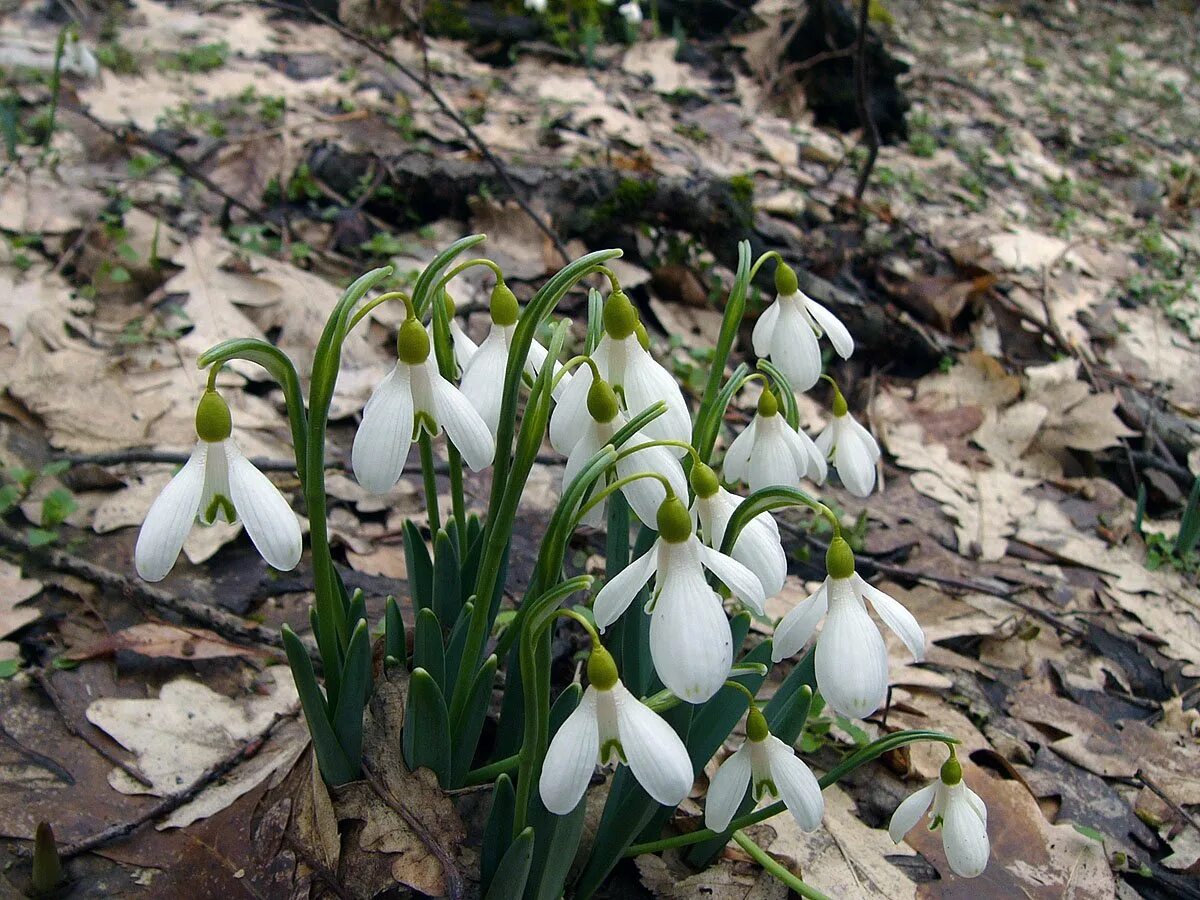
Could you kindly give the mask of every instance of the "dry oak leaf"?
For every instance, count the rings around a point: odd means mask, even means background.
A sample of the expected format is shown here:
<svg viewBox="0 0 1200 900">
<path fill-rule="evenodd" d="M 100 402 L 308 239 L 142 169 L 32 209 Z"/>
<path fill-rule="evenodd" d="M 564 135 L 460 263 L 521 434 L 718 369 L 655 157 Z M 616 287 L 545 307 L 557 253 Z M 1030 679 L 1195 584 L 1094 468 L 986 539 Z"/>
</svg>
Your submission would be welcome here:
<svg viewBox="0 0 1200 900">
<path fill-rule="evenodd" d="M 40 592 L 43 586 L 41 582 L 31 579 L 22 578 L 20 568 L 0 559 L 0 639 L 5 637 L 37 620 L 41 614 L 39 609 L 32 607 L 18 607 L 22 603 Z"/>
<path fill-rule="evenodd" d="M 237 645 L 227 641 L 214 632 L 200 628 L 191 628 L 156 622 L 148 622 L 117 631 L 86 647 L 74 649 L 66 654 L 68 659 L 81 660 L 111 655 L 123 651 L 132 652 L 145 657 L 187 660 L 192 661 L 207 659 L 235 657 L 262 658 L 265 654 L 259 649 Z"/>
</svg>

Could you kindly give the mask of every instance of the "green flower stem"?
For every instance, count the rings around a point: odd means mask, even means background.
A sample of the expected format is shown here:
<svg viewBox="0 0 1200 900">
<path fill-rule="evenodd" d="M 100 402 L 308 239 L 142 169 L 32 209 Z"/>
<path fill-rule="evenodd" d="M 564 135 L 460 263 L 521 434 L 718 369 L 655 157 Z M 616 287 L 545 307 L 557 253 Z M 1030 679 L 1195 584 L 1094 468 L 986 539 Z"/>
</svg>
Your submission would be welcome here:
<svg viewBox="0 0 1200 900">
<path fill-rule="evenodd" d="M 756 703 L 756 698 L 754 693 L 742 683 L 732 680 L 727 680 L 725 683 L 726 686 L 733 688 L 745 694 L 748 702 L 748 708 L 753 707 Z"/>
<path fill-rule="evenodd" d="M 736 831 L 732 839 L 744 850 L 767 872 L 787 887 L 807 900 L 831 900 L 828 896 L 808 885 L 793 874 L 750 838 L 741 831 Z"/>
<path fill-rule="evenodd" d="M 903 746 L 920 741 L 936 741 L 952 746 L 959 743 L 958 739 L 944 733 L 930 730 L 912 730 L 899 732 L 880 739 L 852 753 L 818 780 L 822 790 L 837 782 L 847 774 L 885 753 Z M 706 828 L 692 832 L 654 841 L 631 845 L 624 856 L 631 857 L 703 842 L 718 836 L 716 832 Z M 737 831 L 759 823 L 785 811 L 787 807 L 781 800 L 754 812 L 749 813 L 732 821 L 726 832 Z"/>
<path fill-rule="evenodd" d="M 841 525 L 835 513 L 827 506 L 799 489 L 785 486 L 773 486 L 761 489 L 749 495 L 737 508 L 729 520 L 720 550 L 727 555 L 731 552 L 743 528 L 758 515 L 777 509 L 793 506 L 805 506 L 824 516 L 830 524 L 835 536 L 841 537 Z"/>
<path fill-rule="evenodd" d="M 614 481 L 590 499 L 586 505 L 579 511 L 577 521 L 582 518 L 595 507 L 605 502 L 609 496 L 629 484 L 644 478 L 651 478 L 659 481 L 664 487 L 667 497 L 674 497 L 674 490 L 666 477 L 656 472 L 640 472 Z"/>
<path fill-rule="evenodd" d="M 499 282 L 504 283 L 503 271 L 498 264 L 487 258 L 475 258 L 463 262 L 453 268 L 440 279 L 434 290 L 435 295 L 446 287 L 455 277 L 471 267 L 480 266 L 485 266 L 491 269 Z"/>
<path fill-rule="evenodd" d="M 384 303 L 398 299 L 402 299 L 410 316 L 415 315 L 411 298 L 407 293 L 400 291 L 391 291 L 374 298 L 359 309 L 355 313 L 349 320 L 346 330 L 347 334 L 351 331 L 372 311 Z"/>
<path fill-rule="evenodd" d="M 701 461 L 695 449 L 689 444 L 682 441 L 670 439 L 657 439 L 644 442 L 633 447 L 622 450 L 618 455 L 618 462 L 642 450 L 657 447 L 667 447 L 680 448 L 686 450 L 693 461 L 697 463 Z"/>
<path fill-rule="evenodd" d="M 420 455 L 429 524 L 431 533 L 436 536 L 441 527 L 432 445 L 432 440 L 428 432 L 422 428 L 418 442 Z"/>
<path fill-rule="evenodd" d="M 594 647 L 602 646 L 601 640 L 593 623 L 584 616 L 573 609 L 561 609 L 556 611 L 555 617 L 569 618 L 575 621 L 583 627 L 587 633 Z"/>
<path fill-rule="evenodd" d="M 463 471 L 461 455 L 453 443 L 447 441 L 447 455 L 453 514 L 457 527 L 459 542 L 460 559 L 465 558 L 467 549 L 466 510 Z"/>
<path fill-rule="evenodd" d="M 703 461 L 709 463 L 725 408 L 718 409 L 725 369 L 745 313 L 746 297 L 750 281 L 750 246 L 748 241 L 743 241 L 738 244 L 739 261 L 735 279 L 726 306 L 701 404 L 695 419 L 692 442 Z"/>
<path fill-rule="evenodd" d="M 556 389 L 563 378 L 567 376 L 571 370 L 580 365 L 586 364 L 591 369 L 593 380 L 600 380 L 598 368 L 590 356 L 581 355 L 573 357 L 562 365 L 554 376 L 552 383 L 552 390 Z"/>
<path fill-rule="evenodd" d="M 769 260 L 773 259 L 779 262 L 783 262 L 782 257 L 777 251 L 768 251 L 758 258 L 750 269 L 749 279 L 752 283 L 760 268 Z"/>
<path fill-rule="evenodd" d="M 464 781 L 464 786 L 474 786 L 492 782 L 500 775 L 517 769 L 520 762 L 520 755 L 516 754 L 471 771 L 466 774 Z"/>
</svg>

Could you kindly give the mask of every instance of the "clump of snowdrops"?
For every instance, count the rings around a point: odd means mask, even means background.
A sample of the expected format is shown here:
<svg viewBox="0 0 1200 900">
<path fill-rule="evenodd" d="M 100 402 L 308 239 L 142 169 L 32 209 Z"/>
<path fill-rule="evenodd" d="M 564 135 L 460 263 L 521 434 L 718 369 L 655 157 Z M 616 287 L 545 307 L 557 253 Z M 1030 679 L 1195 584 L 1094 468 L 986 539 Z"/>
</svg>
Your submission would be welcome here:
<svg viewBox="0 0 1200 900">
<path fill-rule="evenodd" d="M 822 368 L 822 339 L 843 359 L 854 353 L 854 339 L 832 312 L 800 291 L 795 272 L 772 252 L 753 262 L 744 243 L 703 396 L 693 411 L 673 376 L 655 358 L 636 309 L 607 265 L 620 250 L 597 251 L 572 262 L 548 280 L 523 308 L 491 259 L 456 260 L 484 236 L 460 239 L 426 266 L 411 291 L 374 293 L 392 271 L 377 268 L 352 283 L 332 312 L 313 356 L 307 403 L 295 364 L 275 346 L 259 340 L 228 340 L 199 357 L 210 378 L 196 410 L 196 449 L 150 509 L 136 545 L 136 569 L 149 581 L 166 577 L 193 523 L 239 520 L 269 565 L 291 570 L 302 557 L 302 531 L 288 501 L 236 446 L 230 409 L 217 391 L 217 373 L 234 359 L 263 366 L 283 388 L 308 517 L 315 598 L 311 616 L 320 674 L 298 636 L 285 626 L 283 636 L 321 772 L 332 786 L 362 777 L 363 711 L 378 677 L 407 676 L 408 693 L 400 742 L 409 766 L 430 768 L 444 789 L 492 783 L 493 801 L 481 851 L 481 895 L 495 898 L 591 896 L 622 856 L 683 847 L 688 863 L 703 868 L 731 838 L 803 896 L 820 896 L 755 846 L 741 829 L 787 811 L 807 831 L 821 826 L 824 788 L 887 751 L 917 741 L 942 742 L 949 752 L 939 778 L 900 804 L 889 832 L 897 842 L 928 813 L 928 827 L 941 830 L 949 866 L 965 878 L 982 873 L 989 855 L 985 805 L 964 783 L 953 736 L 925 730 L 895 732 L 859 748 L 819 778 L 795 751 L 806 721 L 826 707 L 850 719 L 870 716 L 884 704 L 889 660 L 873 611 L 919 661 L 926 647 L 922 628 L 905 607 L 861 578 L 837 516 L 806 489 L 836 474 L 847 490 L 863 498 L 873 492 L 880 450 Z M 412 520 L 404 525 L 410 616 L 393 596 L 384 601 L 381 671 L 375 670 L 364 595 L 346 590 L 330 552 L 325 484 L 326 426 L 344 340 L 382 303 L 402 303 L 407 314 L 396 335 L 396 363 L 364 407 L 351 455 L 354 476 L 371 492 L 386 493 L 398 483 L 416 443 L 427 504 L 429 540 Z M 773 639 L 748 643 L 749 624 L 784 587 L 788 560 L 772 510 L 803 506 L 826 518 L 832 531 L 823 584 L 776 623 Z M 527 590 L 498 627 L 514 524 L 532 464 L 546 439 L 566 459 L 558 505 L 548 518 Z M 478 346 L 462 330 L 446 290 L 452 279 L 476 265 L 492 269 L 491 330 Z M 753 328 L 754 372 L 744 362 L 726 373 L 754 276 L 772 261 L 777 295 Z M 564 619 L 590 646 L 583 681 L 551 694 L 551 631 Z M 744 740 L 721 764 L 703 796 L 705 828 L 672 834 L 672 814 L 744 718 Z M 608 281 L 607 297 L 592 289 L 583 354 L 563 360 L 570 323 L 553 317 L 560 300 L 586 278 Z M 567 545 L 580 527 L 604 529 L 605 575 L 597 591 L 591 575 L 566 576 Z M 824 378 L 834 386 L 830 424 L 813 440 L 799 427 L 795 396 Z M 597 765 L 615 768 L 596 839 L 576 865 L 588 793 Z M 719 452 L 727 406 L 754 381 L 761 387 L 753 420 Z M 463 464 L 492 472 L 484 510 L 467 509 Z M 439 517 L 434 443 L 444 440 L 452 513 Z M 505 676 L 495 741 L 480 742 L 500 673 Z M 758 697 L 772 665 L 799 657 L 767 701 Z"/>
</svg>

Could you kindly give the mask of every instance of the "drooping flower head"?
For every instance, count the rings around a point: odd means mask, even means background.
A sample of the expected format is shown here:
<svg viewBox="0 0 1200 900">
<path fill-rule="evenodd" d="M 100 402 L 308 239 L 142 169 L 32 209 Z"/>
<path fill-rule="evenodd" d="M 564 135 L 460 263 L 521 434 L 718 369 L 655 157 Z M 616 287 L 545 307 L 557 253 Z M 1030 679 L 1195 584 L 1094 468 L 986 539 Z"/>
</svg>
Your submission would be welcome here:
<svg viewBox="0 0 1200 900">
<path fill-rule="evenodd" d="M 687 795 L 693 780 L 692 766 L 685 745 L 667 722 L 637 699 L 622 684 L 613 658 L 601 645 L 595 644 L 587 665 L 589 684 L 578 706 L 563 723 L 549 745 L 539 780 L 539 792 L 546 809 L 557 815 L 566 815 L 575 809 L 583 795 L 596 765 L 628 763 L 634 776 L 650 796 L 663 805 L 674 807 Z"/>
<path fill-rule="evenodd" d="M 777 298 L 761 315 L 752 333 L 753 350 L 760 357 L 768 357 L 779 369 L 797 391 L 807 391 L 816 384 L 822 372 L 822 360 L 818 337 L 823 334 L 828 336 L 836 352 L 845 360 L 853 354 L 854 343 L 849 331 L 827 308 L 800 291 L 795 271 L 781 262 L 775 272 Z"/>
<path fill-rule="evenodd" d="M 619 618 L 653 574 L 657 578 L 645 611 L 651 614 L 650 648 L 655 670 L 665 686 L 686 702 L 701 703 L 719 691 L 732 667 L 732 632 L 719 595 L 706 583 L 705 569 L 713 573 L 740 600 L 761 616 L 765 599 L 757 576 L 738 561 L 702 544 L 695 536 L 688 510 L 676 496 L 670 495 L 661 503 L 656 518 L 659 536 L 651 549 L 609 580 L 597 595 L 592 612 L 602 631 Z"/>
<path fill-rule="evenodd" d="M 787 558 L 783 548 L 777 523 L 769 512 L 763 512 L 745 524 L 731 550 L 731 556 L 752 571 L 758 578 L 768 599 L 777 595 L 783 588 L 787 573 Z M 721 549 L 730 519 L 744 500 L 722 487 L 714 470 L 700 461 L 692 466 L 690 481 L 695 497 L 691 510 L 693 521 L 703 542 L 716 551 Z"/>
<path fill-rule="evenodd" d="M 244 455 L 232 437 L 232 420 L 229 407 L 215 390 L 208 389 L 199 402 L 196 414 L 197 443 L 188 461 L 152 504 L 140 531 L 135 550 L 135 566 L 141 578 L 153 582 L 163 579 L 173 566 L 194 521 L 209 526 L 219 519 L 231 523 L 241 520 L 249 537 L 266 561 L 279 570 L 290 570 L 298 563 L 302 550 L 302 537 L 298 519 L 278 489 Z"/>
<path fill-rule="evenodd" d="M 880 631 L 867 612 L 867 601 L 887 626 L 898 635 L 917 661 L 924 659 L 925 637 L 915 618 L 898 601 L 870 585 L 856 573 L 853 551 L 839 534 L 831 543 L 826 557 L 827 577 L 815 593 L 788 612 L 776 627 L 772 656 L 773 662 L 795 655 L 808 643 L 822 617 L 826 621 L 816 643 L 815 664 L 817 687 L 833 710 L 851 717 L 863 718 L 870 715 L 883 704 L 888 686 L 888 660 L 886 648 Z"/>
<path fill-rule="evenodd" d="M 963 782 L 961 766 L 952 748 L 950 757 L 941 769 L 939 778 L 903 801 L 894 813 L 889 826 L 890 837 L 898 844 L 929 810 L 930 830 L 941 828 L 944 850 L 951 869 L 961 877 L 974 878 L 986 869 L 990 851 L 990 844 L 987 833 L 987 811 L 982 799 Z"/>
<path fill-rule="evenodd" d="M 634 0 L 631 0 L 621 5 L 618 10 L 621 16 L 631 25 L 639 25 L 643 20 L 643 13 L 640 4 Z"/>
<path fill-rule="evenodd" d="M 649 438 L 690 442 L 692 422 L 678 382 L 649 353 L 648 342 L 634 307 L 626 294 L 617 288 L 606 300 L 603 317 L 605 332 L 591 357 L 600 376 L 616 389 L 623 401 L 625 414 L 632 418 L 661 400 L 666 403 L 667 411 L 646 425 L 644 432 Z M 567 388 L 556 398 L 558 402 L 550 421 L 550 441 L 558 452 L 567 454 L 579 440 L 588 424 L 586 401 L 592 378 L 590 366 L 578 369 Z"/>
<path fill-rule="evenodd" d="M 569 454 L 563 474 L 563 489 L 570 484 L 595 453 L 611 441 L 612 436 L 625 425 L 627 418 L 619 409 L 617 394 L 605 380 L 593 380 L 588 392 L 587 404 L 589 423 Z M 641 473 L 652 473 L 667 479 L 676 495 L 686 495 L 687 483 L 681 464 L 668 447 L 652 446 L 639 449 L 619 458 L 614 466 L 619 479 L 631 478 Z M 639 519 L 648 526 L 654 527 L 658 510 L 666 496 L 665 488 L 658 478 L 642 477 L 630 481 L 620 489 Z M 598 504 L 582 520 L 583 524 L 600 527 L 604 524 L 606 504 Z M 625 444 L 625 448 L 635 448 L 650 441 L 643 433 L 638 432 Z"/>
<path fill-rule="evenodd" d="M 811 831 L 820 825 L 824 810 L 822 793 L 817 780 L 807 765 L 795 755 L 793 748 L 770 733 L 765 717 L 759 709 L 752 705 L 747 716 L 747 739 L 720 767 L 710 783 L 705 809 L 705 826 L 720 833 L 728 827 L 742 802 L 749 786 L 756 804 L 766 797 L 782 800 L 803 831 Z"/>
<path fill-rule="evenodd" d="M 874 437 L 849 412 L 845 398 L 835 384 L 832 406 L 833 418 L 817 438 L 815 444 L 822 456 L 831 460 L 836 471 L 843 484 L 851 494 L 864 499 L 871 494 L 875 486 L 878 462 L 881 457 L 881 451 Z"/>
<path fill-rule="evenodd" d="M 799 487 L 802 478 L 808 477 L 820 484 L 828 474 L 825 459 L 816 445 L 803 431 L 793 429 L 781 412 L 778 400 L 771 388 L 763 387 L 756 413 L 749 425 L 730 444 L 724 462 L 724 473 L 732 481 L 745 481 L 753 491 L 776 485 Z"/>
<path fill-rule="evenodd" d="M 443 429 L 472 470 L 478 471 L 490 464 L 494 455 L 494 439 L 483 419 L 457 387 L 441 376 L 430 350 L 429 336 L 418 319 L 410 315 L 400 327 L 397 339 L 398 362 L 393 369 L 376 388 L 363 410 L 363 417 L 352 448 L 352 467 L 360 485 L 374 493 L 386 493 L 398 482 L 419 427 L 436 437 Z"/>
</svg>

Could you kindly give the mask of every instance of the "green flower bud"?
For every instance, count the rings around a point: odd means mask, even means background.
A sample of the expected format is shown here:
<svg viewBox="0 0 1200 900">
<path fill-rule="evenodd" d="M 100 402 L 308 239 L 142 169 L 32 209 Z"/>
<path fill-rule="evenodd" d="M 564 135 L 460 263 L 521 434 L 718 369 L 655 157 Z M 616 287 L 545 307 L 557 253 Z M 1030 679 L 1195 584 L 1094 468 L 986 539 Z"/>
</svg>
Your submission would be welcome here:
<svg viewBox="0 0 1200 900">
<path fill-rule="evenodd" d="M 797 276 L 792 268 L 785 263 L 780 262 L 775 269 L 775 282 L 777 293 L 781 296 L 788 296 L 796 294 L 799 289 Z"/>
<path fill-rule="evenodd" d="M 833 387 L 834 393 L 831 406 L 832 410 L 834 416 L 839 418 L 848 414 L 848 405 L 844 397 L 839 388 L 835 384 Z"/>
<path fill-rule="evenodd" d="M 956 785 L 962 781 L 962 768 L 953 750 L 951 750 L 951 757 L 941 766 L 940 777 L 942 782 L 948 786 Z"/>
<path fill-rule="evenodd" d="M 690 477 L 691 486 L 696 495 L 703 499 L 709 498 L 717 493 L 720 487 L 719 481 L 713 469 L 704 463 L 698 462 L 693 465 Z"/>
<path fill-rule="evenodd" d="M 774 393 L 768 388 L 764 388 L 760 396 L 757 409 L 759 416 L 766 418 L 771 418 L 778 414 L 779 410 L 779 403 Z"/>
<path fill-rule="evenodd" d="M 222 441 L 230 437 L 232 426 L 231 415 L 228 405 L 216 391 L 206 390 L 197 407 L 195 422 L 198 437 L 205 442 L 213 443 Z"/>
<path fill-rule="evenodd" d="M 490 303 L 490 312 L 493 323 L 500 326 L 510 326 L 517 322 L 520 311 L 519 304 L 516 297 L 503 281 L 498 281 L 491 292 Z"/>
<path fill-rule="evenodd" d="M 456 303 L 449 294 L 449 293 L 443 290 L 441 294 L 441 297 L 446 313 L 448 319 L 452 319 L 456 314 Z"/>
<path fill-rule="evenodd" d="M 619 674 L 613 657 L 602 645 L 594 643 L 587 665 L 588 680 L 591 685 L 599 690 L 607 691 L 612 689 L 619 680 Z"/>
<path fill-rule="evenodd" d="M 658 530 L 662 538 L 669 543 L 682 543 L 688 540 L 693 533 L 691 517 L 683 503 L 676 496 L 668 496 L 660 506 L 656 516 Z"/>
<path fill-rule="evenodd" d="M 610 295 L 605 303 L 603 314 L 603 319 L 606 332 L 609 336 L 617 340 L 623 340 L 634 334 L 639 324 L 638 314 L 628 296 L 621 289 L 616 289 Z"/>
<path fill-rule="evenodd" d="M 747 715 L 746 726 L 746 733 L 749 740 L 755 743 L 763 742 L 770 734 L 769 728 L 764 715 L 757 706 L 751 705 Z"/>
<path fill-rule="evenodd" d="M 646 351 L 650 351 L 650 341 L 648 333 L 643 323 L 639 320 L 636 325 L 635 332 L 640 346 Z"/>
<path fill-rule="evenodd" d="M 397 338 L 397 352 L 400 360 L 409 365 L 419 365 L 428 359 L 430 351 L 430 343 L 428 334 L 417 318 L 411 316 L 403 322 L 399 330 Z"/>
<path fill-rule="evenodd" d="M 617 395 L 611 386 L 605 381 L 601 379 L 595 379 L 589 388 L 587 399 L 587 408 L 589 413 L 594 420 L 601 423 L 611 422 L 617 415 L 619 409 Z"/>
<path fill-rule="evenodd" d="M 848 543 L 841 536 L 837 536 L 831 542 L 826 557 L 826 565 L 828 577 L 836 579 L 843 579 L 850 578 L 855 572 L 855 560 L 853 552 Z"/>
</svg>

